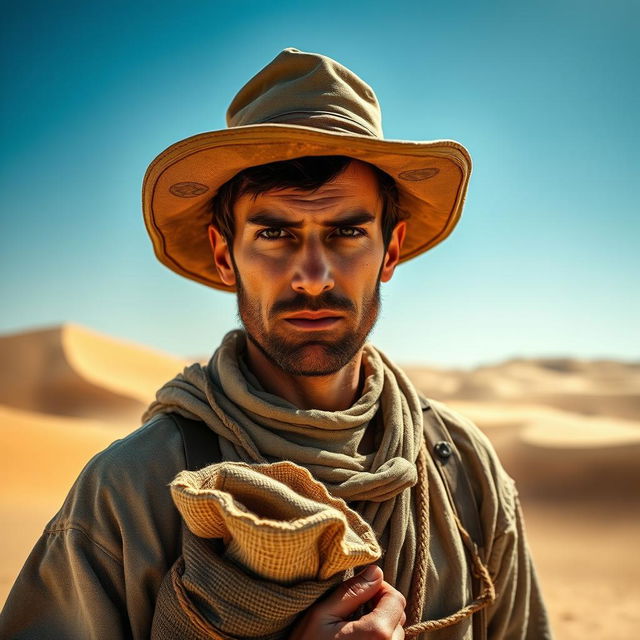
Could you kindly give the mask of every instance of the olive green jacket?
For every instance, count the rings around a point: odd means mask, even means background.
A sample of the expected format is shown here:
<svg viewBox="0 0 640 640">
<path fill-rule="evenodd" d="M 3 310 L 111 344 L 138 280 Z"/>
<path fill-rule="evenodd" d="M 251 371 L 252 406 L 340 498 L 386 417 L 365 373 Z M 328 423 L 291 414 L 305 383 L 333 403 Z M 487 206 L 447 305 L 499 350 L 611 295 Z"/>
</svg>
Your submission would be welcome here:
<svg viewBox="0 0 640 640">
<path fill-rule="evenodd" d="M 164 576 L 181 553 L 182 529 L 180 516 L 172 501 L 168 485 L 186 465 L 184 443 L 174 416 L 162 413 L 123 439 L 115 442 L 92 459 L 78 477 L 59 512 L 46 527 L 16 581 L 0 617 L 0 639 L 112 640 L 149 638 L 157 595 Z M 429 401 L 445 423 L 468 471 L 479 508 L 485 544 L 484 554 L 498 597 L 486 614 L 489 640 L 544 640 L 551 637 L 545 612 L 524 534 L 518 496 L 512 480 L 502 468 L 488 440 L 473 424 L 438 402 Z M 430 620 L 444 617 L 467 605 L 473 598 L 468 562 L 441 476 L 430 465 L 428 475 L 431 516 L 430 529 L 430 556 L 424 616 Z M 421 636 L 430 640 L 469 640 L 473 637 L 469 618 L 453 626 Z"/>
</svg>

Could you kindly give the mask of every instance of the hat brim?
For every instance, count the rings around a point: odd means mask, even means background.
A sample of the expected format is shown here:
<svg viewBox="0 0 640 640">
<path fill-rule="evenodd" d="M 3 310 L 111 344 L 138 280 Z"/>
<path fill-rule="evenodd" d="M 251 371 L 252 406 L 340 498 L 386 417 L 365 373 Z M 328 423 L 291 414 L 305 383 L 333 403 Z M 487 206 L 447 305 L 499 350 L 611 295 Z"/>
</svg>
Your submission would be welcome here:
<svg viewBox="0 0 640 640">
<path fill-rule="evenodd" d="M 466 149 L 459 143 L 449 140 L 419 142 L 388 140 L 355 134 L 320 130 L 298 125 L 262 124 L 237 127 L 196 135 L 172 145 L 154 159 L 145 175 L 142 192 L 144 219 L 157 259 L 176 273 L 211 287 L 227 291 L 235 290 L 221 281 L 213 261 L 207 230 L 212 221 L 211 200 L 221 186 L 242 170 L 253 166 L 307 156 L 343 155 L 373 164 L 389 174 L 397 182 L 400 207 L 408 214 L 407 231 L 399 262 L 408 260 L 436 246 L 450 234 L 460 218 L 471 171 L 471 159 Z"/>
</svg>

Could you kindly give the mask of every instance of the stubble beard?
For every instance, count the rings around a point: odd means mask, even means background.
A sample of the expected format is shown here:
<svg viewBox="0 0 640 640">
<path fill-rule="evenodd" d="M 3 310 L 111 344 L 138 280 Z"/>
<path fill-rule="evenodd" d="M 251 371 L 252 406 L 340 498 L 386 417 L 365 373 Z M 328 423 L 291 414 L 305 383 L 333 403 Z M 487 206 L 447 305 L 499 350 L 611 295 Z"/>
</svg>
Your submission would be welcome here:
<svg viewBox="0 0 640 640">
<path fill-rule="evenodd" d="M 270 362 L 278 367 L 288 375 L 316 377 L 334 374 L 351 362 L 362 347 L 377 321 L 380 307 L 380 272 L 373 293 L 363 301 L 361 318 L 357 326 L 336 339 L 326 339 L 290 340 L 266 329 L 262 320 L 262 307 L 247 295 L 236 269 L 236 281 L 238 312 L 238 317 L 244 328 L 248 339 L 257 347 Z M 303 308 L 310 309 L 318 308 L 318 301 L 305 296 L 309 302 Z M 324 305 L 336 309 L 335 305 Z M 344 302 L 344 309 L 348 302 Z"/>
</svg>

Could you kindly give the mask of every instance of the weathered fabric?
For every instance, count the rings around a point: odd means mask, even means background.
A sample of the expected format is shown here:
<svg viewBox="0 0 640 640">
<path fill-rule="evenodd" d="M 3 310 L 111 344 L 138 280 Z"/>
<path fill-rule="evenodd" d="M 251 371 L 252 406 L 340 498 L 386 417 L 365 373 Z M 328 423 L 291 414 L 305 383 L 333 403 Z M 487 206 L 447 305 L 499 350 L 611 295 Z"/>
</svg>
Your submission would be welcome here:
<svg viewBox="0 0 640 640">
<path fill-rule="evenodd" d="M 17 579 L 0 618 L 1 640 L 129 640 L 149 640 L 157 597 L 163 578 L 180 557 L 183 539 L 181 517 L 172 500 L 167 486 L 186 465 L 184 446 L 178 425 L 170 414 L 159 414 L 133 433 L 96 455 L 85 467 L 56 516 L 49 522 Z M 472 423 L 440 403 L 430 401 L 431 407 L 444 420 L 470 476 L 480 510 L 486 560 L 499 597 L 487 611 L 488 640 L 547 640 L 551 635 L 526 541 L 515 485 L 502 468 L 488 440 Z M 430 464 L 427 475 L 430 509 L 429 565 L 423 619 L 439 619 L 461 608 L 473 598 L 467 559 L 442 480 Z M 450 627 L 423 635 L 422 640 L 471 640 L 470 619 Z M 231 594 L 242 590 L 249 574 L 238 570 L 233 584 L 226 582 Z M 285 601 L 290 593 L 287 586 L 271 583 L 280 590 L 277 597 Z M 367 501 L 356 504 L 361 515 Z M 382 431 L 386 423 L 379 415 Z"/>
<path fill-rule="evenodd" d="M 172 497 L 188 529 L 183 540 L 182 553 L 163 581 L 157 602 L 151 640 L 196 640 L 221 636 L 276 640 L 285 637 L 291 624 L 300 613 L 344 579 L 346 573 L 380 558 L 380 549 L 369 525 L 341 499 L 330 496 L 325 487 L 313 479 L 309 471 L 287 461 L 263 465 L 227 462 L 211 465 L 195 472 L 182 471 L 171 484 Z"/>
<path fill-rule="evenodd" d="M 256 465 L 227 462 L 215 464 L 195 472 L 182 471 L 170 485 L 173 499 L 186 525 L 193 534 L 202 538 L 222 538 L 225 548 L 225 555 L 245 569 L 264 579 L 286 584 L 313 579 L 325 580 L 349 569 L 376 561 L 380 556 L 380 548 L 369 525 L 342 500 L 330 496 L 325 487 L 316 481 L 307 470 L 287 461 L 272 464 Z"/>
<path fill-rule="evenodd" d="M 365 379 L 362 395 L 351 407 L 343 411 L 304 410 L 264 390 L 242 360 L 247 340 L 243 331 L 229 332 L 205 368 L 196 363 L 161 388 L 144 418 L 149 418 L 161 412 L 174 411 L 188 418 L 203 420 L 219 437 L 223 460 L 262 463 L 285 459 L 304 467 L 334 495 L 352 503 L 371 526 L 379 542 L 386 550 L 382 563 L 385 579 L 408 597 L 412 573 L 416 560 L 416 526 L 411 488 L 417 481 L 416 460 L 423 441 L 422 410 L 417 392 L 405 374 L 370 343 L 364 346 L 362 363 Z M 381 441 L 376 451 L 369 454 L 359 453 L 358 447 L 367 427 L 379 410 L 385 426 Z"/>
</svg>

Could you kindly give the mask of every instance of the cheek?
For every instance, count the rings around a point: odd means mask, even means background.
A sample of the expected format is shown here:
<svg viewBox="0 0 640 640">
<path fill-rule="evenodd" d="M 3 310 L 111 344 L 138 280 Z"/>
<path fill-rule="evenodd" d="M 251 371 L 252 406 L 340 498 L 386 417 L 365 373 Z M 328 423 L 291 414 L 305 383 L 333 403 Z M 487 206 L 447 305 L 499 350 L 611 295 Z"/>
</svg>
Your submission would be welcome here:
<svg viewBox="0 0 640 640">
<path fill-rule="evenodd" d="M 360 313 L 373 297 L 378 281 L 382 259 L 382 254 L 381 256 L 369 254 L 366 259 L 361 260 L 357 264 L 349 263 L 345 269 L 341 270 L 341 278 L 336 280 L 336 285 L 340 291 L 354 302 Z"/>
<path fill-rule="evenodd" d="M 254 283 L 264 286 L 281 278 L 286 269 L 285 261 L 280 257 L 250 250 L 245 250 L 240 252 L 236 256 L 236 264 L 243 281 Z"/>
<path fill-rule="evenodd" d="M 383 258 L 383 252 L 380 250 L 368 249 L 349 255 L 343 256 L 339 263 L 341 272 L 349 277 L 349 279 L 355 281 L 364 289 L 368 288 L 370 282 L 374 284 L 381 266 Z"/>
<path fill-rule="evenodd" d="M 264 327 L 270 323 L 270 310 L 274 303 L 284 295 L 283 291 L 287 289 L 287 282 L 281 273 L 281 267 L 274 260 L 247 260 L 245 256 L 238 256 L 235 261 L 243 289 L 243 296 L 245 300 L 247 309 L 251 309 L 252 320 L 260 322 Z"/>
</svg>

